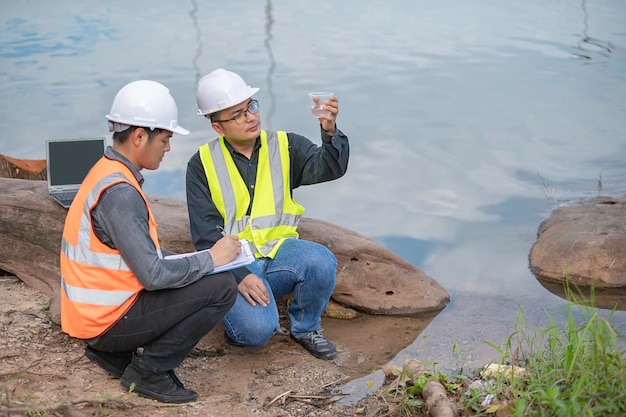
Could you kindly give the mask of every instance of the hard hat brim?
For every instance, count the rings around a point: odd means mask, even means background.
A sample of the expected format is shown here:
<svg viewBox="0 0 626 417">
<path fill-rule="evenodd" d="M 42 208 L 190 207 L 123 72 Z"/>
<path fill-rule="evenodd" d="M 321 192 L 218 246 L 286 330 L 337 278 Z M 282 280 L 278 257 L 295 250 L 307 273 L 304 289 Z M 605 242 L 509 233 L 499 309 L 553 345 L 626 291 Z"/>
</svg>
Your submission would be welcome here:
<svg viewBox="0 0 626 417">
<path fill-rule="evenodd" d="M 187 135 L 191 132 L 189 130 L 184 128 L 181 126 L 177 126 L 173 131 L 173 133 L 176 133 L 182 135 Z"/>
</svg>

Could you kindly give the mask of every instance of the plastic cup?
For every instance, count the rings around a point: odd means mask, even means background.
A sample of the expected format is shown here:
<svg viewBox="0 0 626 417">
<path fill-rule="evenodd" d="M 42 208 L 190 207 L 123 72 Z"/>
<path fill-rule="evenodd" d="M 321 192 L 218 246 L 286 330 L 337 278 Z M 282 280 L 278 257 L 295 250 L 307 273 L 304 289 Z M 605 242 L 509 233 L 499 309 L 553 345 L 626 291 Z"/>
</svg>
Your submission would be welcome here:
<svg viewBox="0 0 626 417">
<path fill-rule="evenodd" d="M 324 104 L 330 97 L 334 96 L 334 92 L 310 92 L 308 94 L 314 104 L 311 108 L 311 112 L 314 117 L 318 118 L 323 115 L 330 115 L 330 111 L 324 110 Z"/>
</svg>

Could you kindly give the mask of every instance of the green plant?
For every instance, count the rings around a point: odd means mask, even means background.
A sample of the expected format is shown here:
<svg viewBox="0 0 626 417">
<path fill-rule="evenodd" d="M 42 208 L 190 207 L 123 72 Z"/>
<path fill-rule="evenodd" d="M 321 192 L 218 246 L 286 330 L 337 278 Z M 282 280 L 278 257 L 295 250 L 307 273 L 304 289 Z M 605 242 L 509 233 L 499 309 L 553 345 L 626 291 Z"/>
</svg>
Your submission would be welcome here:
<svg viewBox="0 0 626 417">
<path fill-rule="evenodd" d="M 50 304 L 51 303 L 47 302 L 43 304 L 42 305 L 41 309 L 44 314 L 46 318 L 46 322 L 51 325 L 52 321 L 50 310 Z"/>
<path fill-rule="evenodd" d="M 566 322 L 560 327 L 550 316 L 550 325 L 546 328 L 527 329 L 524 325 L 523 316 L 520 309 L 517 330 L 508 340 L 504 348 L 500 348 L 502 365 L 507 363 L 523 367 L 525 371 L 521 377 L 517 378 L 503 374 L 495 378 L 495 390 L 509 402 L 512 416 L 615 416 L 626 415 L 626 361 L 618 343 L 619 336 L 611 324 L 612 313 L 605 319 L 588 303 L 575 304 L 569 291 L 570 302 L 566 306 Z M 574 308 L 581 314 L 583 320 L 575 320 Z"/>
<path fill-rule="evenodd" d="M 27 416 L 30 417 L 50 417 L 50 415 L 46 412 L 42 412 L 37 410 L 29 409 L 27 412 Z"/>
<path fill-rule="evenodd" d="M 610 312 L 605 319 L 594 306 L 594 292 L 592 288 L 589 296 L 577 301 L 575 292 L 566 288 L 568 302 L 564 308 L 565 318 L 564 323 L 557 323 L 549 312 L 549 325 L 545 327 L 532 327 L 526 325 L 523 312 L 519 307 L 515 330 L 501 346 L 485 342 L 499 352 L 500 357 L 491 374 L 484 371 L 472 381 L 461 373 L 449 378 L 436 370 L 436 361 L 423 364 L 433 369 L 413 373 L 404 367 L 394 381 L 381 393 L 384 399 L 397 405 L 386 415 L 423 416 L 427 413 L 422 395 L 426 381 L 435 378 L 444 386 L 450 397 L 456 400 L 461 416 L 561 417 L 572 416 L 591 416 L 616 417 L 626 415 L 626 351 L 620 350 L 619 339 L 623 337 L 611 323 L 615 312 Z M 453 351 L 461 359 L 459 346 L 454 342 Z"/>
<path fill-rule="evenodd" d="M 111 412 L 105 407 L 104 406 L 100 406 L 97 410 L 99 416 L 104 417 L 109 417 L 111 416 Z"/>
</svg>

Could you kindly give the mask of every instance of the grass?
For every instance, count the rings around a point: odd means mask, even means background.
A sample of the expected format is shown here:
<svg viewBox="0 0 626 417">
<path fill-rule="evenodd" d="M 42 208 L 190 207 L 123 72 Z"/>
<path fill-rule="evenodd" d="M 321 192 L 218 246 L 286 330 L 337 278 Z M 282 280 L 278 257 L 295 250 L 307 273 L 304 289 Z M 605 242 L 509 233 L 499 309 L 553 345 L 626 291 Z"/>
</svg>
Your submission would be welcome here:
<svg viewBox="0 0 626 417">
<path fill-rule="evenodd" d="M 559 326 L 551 320 L 551 324 L 548 328 L 529 329 L 525 327 L 521 310 L 519 314 L 517 332 L 509 340 L 505 347 L 500 349 L 502 363 L 515 365 L 525 369 L 523 376 L 517 378 L 501 375 L 495 379 L 496 395 L 504 399 L 510 416 L 626 416 L 626 361 L 618 343 L 618 335 L 610 322 L 612 315 L 607 319 L 600 317 L 596 309 L 569 303 L 567 307 L 567 320 L 564 326 Z M 578 309 L 584 319 L 577 324 L 573 312 L 574 307 Z"/>
<path fill-rule="evenodd" d="M 473 380 L 460 374 L 450 378 L 433 370 L 416 375 L 403 370 L 394 385 L 383 393 L 396 407 L 391 407 L 388 416 L 427 416 L 421 392 L 426 380 L 434 378 L 443 384 L 451 401 L 458 407 L 460 416 L 532 417 L 589 416 L 626 416 L 626 352 L 621 350 L 618 341 L 621 336 L 611 324 L 612 313 L 605 319 L 588 303 L 575 303 L 571 301 L 566 304 L 566 322 L 558 325 L 550 315 L 550 326 L 539 328 L 525 326 L 523 311 L 519 310 L 515 331 L 502 346 L 490 345 L 500 353 L 499 363 L 494 365 L 499 371 L 489 375 L 482 373 Z"/>
</svg>

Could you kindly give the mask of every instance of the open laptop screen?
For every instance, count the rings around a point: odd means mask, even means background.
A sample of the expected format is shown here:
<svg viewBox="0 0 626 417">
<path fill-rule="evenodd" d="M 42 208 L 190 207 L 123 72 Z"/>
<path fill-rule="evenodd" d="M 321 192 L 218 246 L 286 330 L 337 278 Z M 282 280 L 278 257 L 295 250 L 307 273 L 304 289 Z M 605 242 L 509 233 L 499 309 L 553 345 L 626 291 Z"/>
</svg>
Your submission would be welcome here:
<svg viewBox="0 0 626 417">
<path fill-rule="evenodd" d="M 94 164 L 103 156 L 105 145 L 104 138 L 88 139 L 50 140 L 47 147 L 48 178 L 50 187 L 62 187 L 81 184 L 86 175 Z"/>
</svg>

